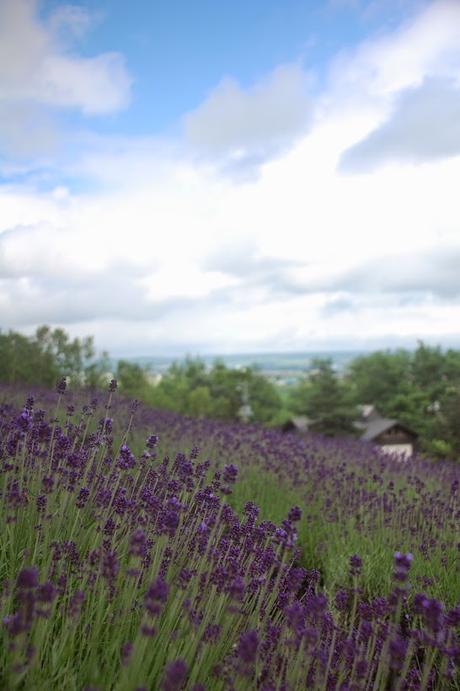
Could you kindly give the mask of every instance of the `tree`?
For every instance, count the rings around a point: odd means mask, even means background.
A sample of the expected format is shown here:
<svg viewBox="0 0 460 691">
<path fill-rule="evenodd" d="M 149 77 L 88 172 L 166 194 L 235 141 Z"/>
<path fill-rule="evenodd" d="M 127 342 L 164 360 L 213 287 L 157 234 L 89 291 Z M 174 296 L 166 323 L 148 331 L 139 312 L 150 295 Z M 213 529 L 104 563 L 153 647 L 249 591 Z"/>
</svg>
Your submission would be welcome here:
<svg viewBox="0 0 460 691">
<path fill-rule="evenodd" d="M 458 384 L 447 387 L 440 400 L 440 408 L 435 420 L 435 431 L 433 437 L 433 451 L 439 450 L 441 456 L 449 456 L 452 458 L 460 458 L 460 387 Z"/>
<path fill-rule="evenodd" d="M 33 336 L 25 336 L 16 332 L 0 333 L 0 380 L 11 384 L 20 382 L 26 384 L 33 384 L 47 386 L 53 386 L 59 377 L 68 376 L 72 381 L 73 385 L 81 385 L 85 383 L 85 372 L 94 362 L 95 351 L 92 337 L 81 339 L 71 339 L 63 329 L 58 328 L 53 330 L 48 326 L 40 326 Z"/>
<path fill-rule="evenodd" d="M 146 370 L 139 365 L 125 360 L 120 360 L 117 365 L 116 374 L 116 378 L 121 391 L 125 394 L 137 398 L 143 398 L 147 391 L 149 384 Z"/>
<path fill-rule="evenodd" d="M 103 351 L 99 357 L 86 365 L 84 373 L 84 380 L 87 387 L 94 389 L 100 389 L 105 388 L 108 382 L 108 377 L 110 377 L 112 365 L 109 355 L 107 351 Z"/>
<path fill-rule="evenodd" d="M 404 350 L 392 351 L 380 351 L 356 358 L 349 365 L 345 380 L 356 404 L 376 404 L 383 413 L 387 415 L 387 408 L 396 395 L 406 393 L 410 385 L 411 377 L 411 360 L 410 353 Z"/>
<path fill-rule="evenodd" d="M 354 424 L 357 418 L 357 410 L 351 403 L 349 394 L 345 386 L 339 379 L 334 369 L 330 358 L 317 358 L 312 361 L 311 369 L 308 379 L 308 386 L 303 389 L 306 395 L 303 412 L 313 421 L 310 425 L 310 429 L 331 436 L 357 433 Z"/>
</svg>

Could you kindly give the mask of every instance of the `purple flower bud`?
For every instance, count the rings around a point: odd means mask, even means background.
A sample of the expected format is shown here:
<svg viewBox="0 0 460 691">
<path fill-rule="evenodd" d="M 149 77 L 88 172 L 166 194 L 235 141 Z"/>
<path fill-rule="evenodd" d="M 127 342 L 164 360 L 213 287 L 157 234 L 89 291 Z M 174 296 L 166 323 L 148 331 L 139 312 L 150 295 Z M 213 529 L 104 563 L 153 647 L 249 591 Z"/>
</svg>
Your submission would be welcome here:
<svg viewBox="0 0 460 691">
<path fill-rule="evenodd" d="M 117 387 L 117 380 L 112 378 L 109 384 L 109 392 L 112 393 L 116 391 Z"/>
<path fill-rule="evenodd" d="M 360 659 L 356 664 L 356 674 L 358 678 L 359 679 L 363 679 L 366 677 L 368 669 L 368 664 L 367 660 L 363 659 Z"/>
<path fill-rule="evenodd" d="M 291 522 L 297 522 L 301 520 L 302 514 L 302 510 L 297 506 L 293 506 L 290 510 L 288 514 L 288 520 Z"/>
<path fill-rule="evenodd" d="M 347 611 L 349 604 L 349 595 L 348 591 L 342 589 L 337 592 L 335 599 L 335 605 L 339 611 Z"/>
<path fill-rule="evenodd" d="M 39 583 L 39 573 L 37 567 L 28 567 L 21 570 L 18 575 L 17 582 L 17 587 L 28 589 L 37 587 Z"/>
<path fill-rule="evenodd" d="M 363 563 L 361 558 L 357 555 L 355 554 L 350 557 L 349 562 L 350 570 L 350 574 L 353 576 L 358 576 L 361 572 L 362 567 Z"/>
<path fill-rule="evenodd" d="M 446 620 L 449 625 L 453 627 L 457 627 L 460 626 L 460 605 L 457 605 L 457 606 L 448 611 L 446 615 Z"/>
<path fill-rule="evenodd" d="M 38 586 L 37 591 L 37 600 L 40 602 L 52 602 L 56 596 L 56 589 L 50 581 L 48 581 L 43 584 Z"/>
<path fill-rule="evenodd" d="M 85 598 L 84 592 L 82 590 L 78 590 L 70 597 L 69 604 L 69 613 L 72 618 L 76 618 L 80 615 L 81 609 L 84 602 Z"/>
<path fill-rule="evenodd" d="M 77 500 L 76 505 L 79 509 L 84 507 L 86 503 L 90 493 L 88 488 L 84 487 L 82 489 L 81 487 Z"/>
<path fill-rule="evenodd" d="M 258 634 L 256 630 L 250 630 L 240 636 L 238 647 L 237 649 L 238 655 L 244 663 L 249 664 L 255 661 L 259 644 Z"/>
<path fill-rule="evenodd" d="M 232 484 L 236 482 L 238 474 L 238 468 L 235 464 L 224 465 L 223 479 L 225 483 Z"/>
<path fill-rule="evenodd" d="M 67 384 L 66 377 L 62 377 L 58 382 L 56 385 L 56 390 L 59 395 L 63 395 L 66 390 Z"/>
<path fill-rule="evenodd" d="M 156 616 L 161 610 L 161 603 L 166 602 L 168 596 L 169 588 L 165 580 L 160 575 L 149 587 L 145 595 L 144 600 L 145 606 L 146 608 L 152 616 Z"/>
<path fill-rule="evenodd" d="M 146 444 L 147 448 L 151 449 L 151 450 L 155 448 L 159 441 L 159 436 L 154 434 L 153 434 L 148 437 Z"/>
<path fill-rule="evenodd" d="M 394 555 L 394 571 L 393 575 L 396 580 L 403 582 L 407 580 L 408 575 L 411 564 L 413 560 L 413 555 L 410 553 L 404 554 L 398 551 Z"/>
<path fill-rule="evenodd" d="M 241 576 L 237 576 L 231 583 L 229 588 L 229 592 L 232 598 L 236 600 L 242 600 L 244 596 L 245 588 L 244 580 Z"/>
<path fill-rule="evenodd" d="M 126 666 L 128 664 L 133 651 L 133 643 L 130 641 L 126 641 L 126 642 L 122 644 L 120 652 L 121 660 L 122 664 Z"/>
<path fill-rule="evenodd" d="M 399 636 L 390 641 L 389 645 L 390 667 L 392 670 L 399 671 L 402 669 L 404 662 L 408 646 L 408 641 Z"/>
<path fill-rule="evenodd" d="M 135 457 L 129 448 L 126 444 L 122 444 L 120 451 L 120 456 L 118 462 L 118 464 L 121 469 L 131 469 L 135 467 L 136 463 Z"/>
<path fill-rule="evenodd" d="M 185 681 L 187 675 L 188 669 L 187 665 L 184 660 L 180 659 L 172 662 L 167 665 L 162 685 L 163 691 L 179 691 L 182 687 Z"/>
</svg>

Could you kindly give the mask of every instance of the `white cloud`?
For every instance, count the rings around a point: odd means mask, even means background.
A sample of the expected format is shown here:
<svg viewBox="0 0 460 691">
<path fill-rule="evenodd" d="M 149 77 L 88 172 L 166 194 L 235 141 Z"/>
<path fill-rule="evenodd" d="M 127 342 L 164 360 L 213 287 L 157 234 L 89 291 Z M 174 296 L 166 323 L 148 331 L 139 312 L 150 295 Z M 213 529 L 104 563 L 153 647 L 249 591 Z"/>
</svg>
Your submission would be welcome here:
<svg viewBox="0 0 460 691">
<path fill-rule="evenodd" d="M 0 191 L 0 313 L 5 326 L 28 328 L 40 322 L 63 323 L 73 333 L 94 333 L 99 345 L 114 352 L 203 349 L 214 351 L 278 348 L 285 349 L 384 342 L 387 338 L 446 337 L 459 335 L 460 306 L 451 257 L 460 251 L 460 214 L 458 206 L 459 157 L 426 160 L 423 165 L 403 165 L 394 161 L 363 176 L 340 175 L 336 168 L 342 154 L 385 121 L 404 89 L 418 89 L 425 79 L 451 79 L 459 48 L 454 3 L 439 1 L 394 33 L 371 41 L 336 62 L 323 92 L 311 108 L 305 75 L 299 68 L 286 68 L 246 90 L 234 83 L 220 86 L 186 121 L 187 147 L 180 140 L 80 137 L 77 155 L 63 168 L 64 175 L 83 177 L 92 193 L 76 193 L 59 183 L 50 193 L 14 185 Z M 234 159 L 240 155 L 243 167 L 259 175 L 235 181 Z M 436 291 L 437 273 L 445 276 Z"/>
<path fill-rule="evenodd" d="M 396 103 L 394 111 L 387 121 L 345 152 L 341 158 L 340 169 L 345 172 L 364 172 L 390 161 L 415 163 L 440 158 L 456 156 L 460 154 L 460 87 L 450 81 L 432 78 L 424 82 L 420 87 L 403 91 Z"/>
<path fill-rule="evenodd" d="M 403 89 L 420 85 L 424 78 L 434 75 L 448 77 L 458 74 L 460 35 L 460 3 L 456 0 L 438 0 L 431 3 L 414 17 L 407 20 L 399 29 L 365 41 L 352 50 L 346 49 L 333 61 L 331 71 L 331 83 L 336 97 L 340 91 L 343 98 L 347 92 L 353 96 L 357 94 L 366 95 L 369 99 L 394 94 Z"/>
<path fill-rule="evenodd" d="M 336 58 L 331 69 L 329 87 L 324 99 L 323 106 L 325 112 L 338 112 L 340 107 L 343 113 L 357 117 L 360 112 L 366 121 L 342 159 L 340 168 L 345 172 L 360 172 L 391 160 L 415 162 L 435 157 L 457 155 L 459 147 L 457 126 L 460 89 L 460 3 L 456 0 L 438 0 L 430 4 L 396 30 L 366 41 L 354 49 L 346 51 Z"/>
<path fill-rule="evenodd" d="M 248 88 L 243 88 L 231 77 L 225 77 L 198 107 L 184 117 L 186 141 L 197 155 L 218 163 L 221 169 L 233 173 L 253 173 L 269 158 L 282 152 L 304 133 L 310 124 L 312 113 L 312 102 L 310 94 L 311 78 L 298 64 L 279 66 L 270 74 Z"/>
<path fill-rule="evenodd" d="M 17 154 L 34 153 L 38 142 L 42 141 L 44 134 L 50 140 L 54 132 L 49 109 L 60 108 L 74 108 L 87 115 L 100 115 L 115 111 L 126 106 L 129 101 L 131 80 L 125 67 L 123 57 L 117 53 L 105 53 L 91 57 L 80 56 L 71 50 L 70 38 L 78 37 L 90 24 L 90 16 L 80 8 L 64 5 L 46 22 L 38 16 L 37 0 L 0 0 L 0 123 L 1 127 L 0 146 Z M 43 122 L 31 131 L 30 125 L 37 118 Z M 63 27 L 67 28 L 67 41 L 63 41 Z M 43 142 L 44 149 L 49 148 L 49 142 Z"/>
</svg>

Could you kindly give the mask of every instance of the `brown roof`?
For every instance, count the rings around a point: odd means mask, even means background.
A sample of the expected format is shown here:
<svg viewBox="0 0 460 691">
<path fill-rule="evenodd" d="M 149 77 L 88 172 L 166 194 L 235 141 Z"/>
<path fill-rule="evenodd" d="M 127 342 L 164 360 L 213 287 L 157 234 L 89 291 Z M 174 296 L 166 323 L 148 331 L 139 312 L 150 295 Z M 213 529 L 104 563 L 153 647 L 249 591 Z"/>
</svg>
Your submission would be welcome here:
<svg viewBox="0 0 460 691">
<path fill-rule="evenodd" d="M 402 428 L 406 432 L 415 438 L 417 434 L 407 426 L 395 419 L 385 418 L 380 418 L 371 421 L 367 424 L 363 433 L 361 439 L 370 441 L 376 439 L 381 434 L 387 431 L 396 425 Z"/>
</svg>

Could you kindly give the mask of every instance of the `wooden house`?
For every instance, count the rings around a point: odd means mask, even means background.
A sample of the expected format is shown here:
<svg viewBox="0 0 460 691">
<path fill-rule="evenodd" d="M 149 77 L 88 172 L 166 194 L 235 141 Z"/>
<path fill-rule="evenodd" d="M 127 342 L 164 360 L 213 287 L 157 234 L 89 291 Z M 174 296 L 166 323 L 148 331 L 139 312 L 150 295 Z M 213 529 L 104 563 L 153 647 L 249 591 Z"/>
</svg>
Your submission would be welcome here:
<svg viewBox="0 0 460 691">
<path fill-rule="evenodd" d="M 381 417 L 371 421 L 367 424 L 361 436 L 364 441 L 369 441 L 381 447 L 383 451 L 392 454 L 396 454 L 402 458 L 406 458 L 414 454 L 418 435 L 406 425 L 395 419 L 385 418 Z"/>
<path fill-rule="evenodd" d="M 395 419 L 386 418 L 381 415 L 375 406 L 371 405 L 358 406 L 361 415 L 355 424 L 358 435 L 363 441 L 370 442 L 381 447 L 386 453 L 395 454 L 402 458 L 406 458 L 412 455 L 415 451 L 418 435 L 406 425 Z M 286 433 L 307 433 L 314 421 L 306 416 L 295 416 L 286 421 L 280 429 Z"/>
<path fill-rule="evenodd" d="M 396 419 L 386 418 L 381 415 L 375 406 L 371 405 L 359 406 L 361 414 L 361 419 L 357 421 L 356 426 L 361 432 L 360 436 L 363 441 L 371 442 L 379 446 L 386 452 L 392 454 L 396 454 L 402 458 L 406 458 L 412 455 L 415 450 L 418 435 L 409 427 Z"/>
<path fill-rule="evenodd" d="M 312 421 L 306 416 L 296 416 L 288 419 L 281 427 L 281 431 L 286 433 L 291 432 L 298 432 L 302 433 L 307 432 L 310 425 Z"/>
</svg>

